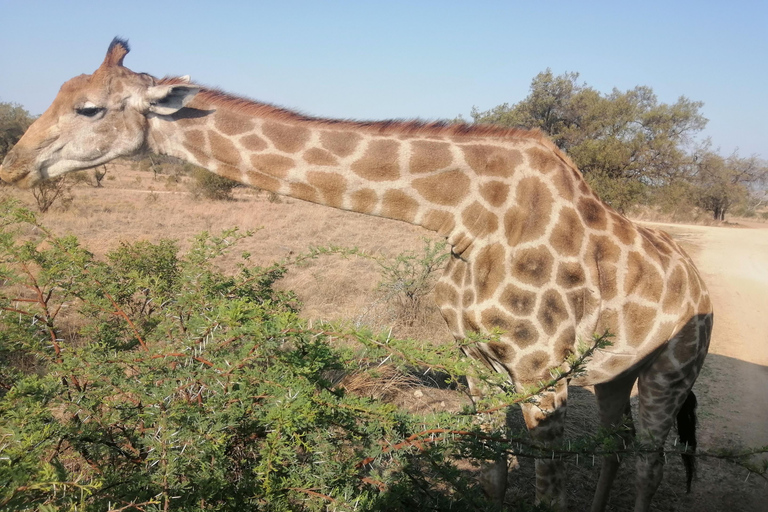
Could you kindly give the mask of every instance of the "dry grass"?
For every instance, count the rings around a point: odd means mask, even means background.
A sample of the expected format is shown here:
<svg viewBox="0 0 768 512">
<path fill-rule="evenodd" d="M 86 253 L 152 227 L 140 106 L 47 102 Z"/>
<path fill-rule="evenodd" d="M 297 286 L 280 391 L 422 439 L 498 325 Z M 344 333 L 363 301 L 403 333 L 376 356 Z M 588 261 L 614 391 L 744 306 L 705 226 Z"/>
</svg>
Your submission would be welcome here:
<svg viewBox="0 0 768 512">
<path fill-rule="evenodd" d="M 133 169 L 131 162 L 119 162 L 110 166 L 102 188 L 94 188 L 81 183 L 73 188 L 74 201 L 64 210 L 56 206 L 39 218 L 59 235 L 72 234 L 99 257 L 125 241 L 177 239 L 183 251 L 189 246 L 188 240 L 204 230 L 214 233 L 237 226 L 241 231 L 254 231 L 254 235 L 239 243 L 238 250 L 250 252 L 255 264 L 266 264 L 307 251 L 308 247 L 333 245 L 359 248 L 369 254 L 390 257 L 422 246 L 423 230 L 403 223 L 340 211 L 288 198 L 273 199 L 266 191 L 259 193 L 251 189 L 236 189 L 234 201 L 211 201 L 196 199 L 189 193 L 188 178 L 173 181 L 166 176 Z M 424 323 L 411 328 L 401 327 L 382 304 L 376 286 L 380 279 L 377 264 L 371 260 L 353 257 L 327 256 L 290 269 L 280 286 L 296 291 L 304 305 L 302 313 L 306 318 L 337 321 L 356 320 L 377 329 L 394 326 L 396 336 L 431 338 L 438 342 L 450 342 L 451 338 L 435 306 L 424 313 Z M 31 206 L 35 204 L 30 192 L 3 186 L 0 195 L 16 197 Z M 226 265 L 235 265 L 239 258 L 233 257 Z"/>
</svg>

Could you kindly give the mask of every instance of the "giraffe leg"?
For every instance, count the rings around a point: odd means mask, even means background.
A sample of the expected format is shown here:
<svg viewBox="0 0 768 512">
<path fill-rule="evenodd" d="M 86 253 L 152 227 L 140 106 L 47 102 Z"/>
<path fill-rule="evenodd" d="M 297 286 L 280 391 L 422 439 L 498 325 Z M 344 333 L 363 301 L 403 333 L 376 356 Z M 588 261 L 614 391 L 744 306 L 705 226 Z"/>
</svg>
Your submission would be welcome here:
<svg viewBox="0 0 768 512">
<path fill-rule="evenodd" d="M 642 372 L 639 379 L 639 398 L 638 443 L 648 452 L 639 454 L 637 464 L 637 474 L 635 512 L 646 512 L 650 509 L 651 501 L 663 476 L 663 445 L 679 411 L 689 396 L 698 368 L 688 367 L 688 372 L 681 371 L 669 372 L 660 371 L 660 368 L 669 368 L 671 355 L 665 352 L 660 355 L 653 365 Z"/>
<path fill-rule="evenodd" d="M 567 383 L 562 380 L 554 391 L 542 393 L 539 398 L 537 403 L 526 403 L 522 405 L 523 414 L 526 425 L 534 442 L 545 447 L 555 447 L 562 439 L 564 430 L 567 398 Z M 552 506 L 557 510 L 567 510 L 567 501 L 565 475 L 565 468 L 563 462 L 557 458 L 535 460 L 536 478 L 536 502 Z"/>
<path fill-rule="evenodd" d="M 632 423 L 631 418 L 630 394 L 638 374 L 633 373 L 610 382 L 594 386 L 598 405 L 601 425 L 604 429 L 615 430 L 622 427 L 622 423 L 626 418 L 630 427 Z M 605 510 L 611 487 L 615 478 L 621 459 L 616 455 L 611 455 L 603 458 L 600 475 L 591 508 L 591 512 L 601 512 Z M 634 429 L 627 431 L 618 431 L 625 443 L 634 435 Z"/>
</svg>

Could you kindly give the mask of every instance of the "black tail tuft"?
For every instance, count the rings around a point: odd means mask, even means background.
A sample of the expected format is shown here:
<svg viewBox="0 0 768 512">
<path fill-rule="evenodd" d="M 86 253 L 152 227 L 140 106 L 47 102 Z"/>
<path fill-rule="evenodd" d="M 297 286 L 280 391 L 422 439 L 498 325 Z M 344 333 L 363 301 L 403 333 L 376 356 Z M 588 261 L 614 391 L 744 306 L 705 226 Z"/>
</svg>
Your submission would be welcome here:
<svg viewBox="0 0 768 512">
<path fill-rule="evenodd" d="M 685 467 L 687 480 L 687 492 L 689 493 L 691 489 L 691 485 L 696 469 L 695 453 L 697 444 L 696 437 L 696 428 L 697 424 L 696 415 L 697 400 L 692 390 L 688 395 L 680 410 L 677 415 L 677 428 L 680 441 L 689 453 L 682 454 L 683 463 Z"/>
</svg>

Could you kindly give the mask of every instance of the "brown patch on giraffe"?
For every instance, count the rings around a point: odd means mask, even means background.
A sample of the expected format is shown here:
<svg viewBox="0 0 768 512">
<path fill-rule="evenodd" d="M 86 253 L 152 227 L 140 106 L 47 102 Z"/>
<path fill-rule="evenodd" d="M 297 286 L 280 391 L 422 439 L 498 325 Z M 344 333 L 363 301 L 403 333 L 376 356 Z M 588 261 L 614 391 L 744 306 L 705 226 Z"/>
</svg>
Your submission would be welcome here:
<svg viewBox="0 0 768 512">
<path fill-rule="evenodd" d="M 568 319 L 568 312 L 566 305 L 561 296 L 557 291 L 550 289 L 545 292 L 542 296 L 537 314 L 537 319 L 547 335 L 553 335 L 557 330 L 560 323 Z"/>
<path fill-rule="evenodd" d="M 600 314 L 595 327 L 595 333 L 602 335 L 603 333 L 607 332 L 615 336 L 621 336 L 620 323 L 618 311 L 611 309 L 605 309 Z"/>
<path fill-rule="evenodd" d="M 214 131 L 209 131 L 209 137 L 210 147 L 213 158 L 225 164 L 237 167 L 241 162 L 241 158 L 240 153 L 232 141 L 226 138 Z"/>
<path fill-rule="evenodd" d="M 469 259 L 471 252 L 470 246 L 475 239 L 460 229 L 449 237 L 449 242 L 452 246 L 452 252 L 458 255 L 462 255 L 463 259 Z"/>
<path fill-rule="evenodd" d="M 469 274 L 468 269 L 468 265 L 463 262 L 453 265 L 450 269 L 450 273 L 451 279 L 458 287 L 463 287 L 465 279 L 465 275 Z"/>
<path fill-rule="evenodd" d="M 192 130 L 189 130 L 185 132 L 184 142 L 185 146 L 189 145 L 201 148 L 205 147 L 206 143 L 206 139 L 205 134 L 202 130 L 196 129 Z"/>
<path fill-rule="evenodd" d="M 627 342 L 632 348 L 637 348 L 645 341 L 655 324 L 657 312 L 655 308 L 638 304 L 629 301 L 623 308 L 626 330 Z"/>
<path fill-rule="evenodd" d="M 567 327 L 560 335 L 555 342 L 554 347 L 554 353 L 556 358 L 560 363 L 565 362 L 565 359 L 572 354 L 576 339 L 576 332 L 574 327 Z"/>
<path fill-rule="evenodd" d="M 493 356 L 495 360 L 502 363 L 506 363 L 511 362 L 514 357 L 515 353 L 514 348 L 507 344 L 500 342 L 491 341 L 487 343 L 487 347 Z"/>
<path fill-rule="evenodd" d="M 474 304 L 475 302 L 475 295 L 473 291 L 471 290 L 467 290 L 463 292 L 462 297 L 462 306 L 466 308 Z"/>
<path fill-rule="evenodd" d="M 252 151 L 262 151 L 268 148 L 268 143 L 263 139 L 257 135 L 253 134 L 249 134 L 239 139 L 240 144 L 247 150 Z"/>
<path fill-rule="evenodd" d="M 454 335 L 458 335 L 461 332 L 458 321 L 458 315 L 456 311 L 452 309 L 448 308 L 441 308 L 440 310 L 441 314 L 447 325 L 449 329 Z"/>
<path fill-rule="evenodd" d="M 586 311 L 586 289 L 581 289 L 566 293 L 566 299 L 569 305 L 574 318 L 577 323 L 582 319 Z"/>
<path fill-rule="evenodd" d="M 449 170 L 428 177 L 413 179 L 412 185 L 422 197 L 431 203 L 448 206 L 455 206 L 465 197 L 469 194 L 471 182 L 464 172 L 457 170 Z"/>
<path fill-rule="evenodd" d="M 263 123 L 262 128 L 262 134 L 271 140 L 276 149 L 288 153 L 295 153 L 302 149 L 307 143 L 311 134 L 310 130 L 304 127 L 268 121 Z"/>
<path fill-rule="evenodd" d="M 552 151 L 548 151 L 538 147 L 534 147 L 526 150 L 526 154 L 530 166 L 534 169 L 541 171 L 546 174 L 562 166 L 562 162 Z"/>
<path fill-rule="evenodd" d="M 558 220 L 550 236 L 550 243 L 557 253 L 562 256 L 575 256 L 579 254 L 581 249 L 585 229 L 582 221 L 578 214 L 573 208 L 566 207 L 561 209 Z"/>
<path fill-rule="evenodd" d="M 585 224 L 589 227 L 596 230 L 605 230 L 607 226 L 607 211 L 606 207 L 593 197 L 584 197 L 579 200 L 577 207 L 578 210 L 584 220 Z"/>
<path fill-rule="evenodd" d="M 516 366 L 520 370 L 519 375 L 515 376 L 517 380 L 524 382 L 534 382 L 546 376 L 550 359 L 549 354 L 543 350 L 538 350 L 523 357 Z"/>
<path fill-rule="evenodd" d="M 378 197 L 376 192 L 372 189 L 362 189 L 351 193 L 351 206 L 353 211 L 369 214 L 373 212 L 378 202 Z"/>
<path fill-rule="evenodd" d="M 702 284 L 698 273 L 695 268 L 690 265 L 686 264 L 685 269 L 688 276 L 688 281 L 690 288 L 690 298 L 693 303 L 698 303 L 700 299 L 702 292 Z"/>
<path fill-rule="evenodd" d="M 524 348 L 532 345 L 539 341 L 539 331 L 535 325 L 530 320 L 524 319 L 515 319 L 511 324 L 509 331 L 507 331 L 507 337 L 511 339 L 516 347 L 520 348 Z"/>
<path fill-rule="evenodd" d="M 508 242 L 512 246 L 525 242 L 539 239 L 545 232 L 551 218 L 553 199 L 551 193 L 544 183 L 536 176 L 532 176 L 521 179 L 516 189 L 516 204 L 505 213 L 504 220 L 504 227 Z"/>
<path fill-rule="evenodd" d="M 661 297 L 664 284 L 661 275 L 654 265 L 649 262 L 638 252 L 633 251 L 628 254 L 626 269 L 626 274 L 624 284 L 624 293 L 628 295 L 634 294 L 652 301 L 658 301 Z"/>
<path fill-rule="evenodd" d="M 462 316 L 463 326 L 465 331 L 472 332 L 481 332 L 481 327 L 479 322 L 476 317 L 475 313 L 469 310 L 464 310 Z"/>
<path fill-rule="evenodd" d="M 627 245 L 631 245 L 634 243 L 636 230 L 634 225 L 627 219 L 616 213 L 612 212 L 611 217 L 613 221 L 612 226 L 613 234 L 623 243 Z"/>
<path fill-rule="evenodd" d="M 511 176 L 515 169 L 523 163 L 523 157 L 519 150 L 513 150 L 498 146 L 488 145 L 468 145 L 461 148 L 463 150 L 466 163 L 479 175 L 501 176 L 504 177 Z"/>
<path fill-rule="evenodd" d="M 609 300 L 618 294 L 617 271 L 617 264 L 621 255 L 621 249 L 608 235 L 593 235 L 589 237 L 587 249 L 587 260 L 591 267 L 592 277 L 592 281 L 598 283 L 602 300 Z"/>
<path fill-rule="evenodd" d="M 573 171 L 564 165 L 559 165 L 555 172 L 551 177 L 551 181 L 557 190 L 559 198 L 567 202 L 572 202 L 576 194 L 576 182 L 581 181 L 579 173 L 577 172 L 575 177 Z"/>
<path fill-rule="evenodd" d="M 296 198 L 312 202 L 319 203 L 320 200 L 317 189 L 305 183 L 298 183 L 291 183 L 289 186 L 289 195 Z"/>
<path fill-rule="evenodd" d="M 501 304 L 510 310 L 510 312 L 518 316 L 528 316 L 533 312 L 536 302 L 536 293 L 518 287 L 513 284 L 508 284 L 505 288 L 500 298 Z"/>
<path fill-rule="evenodd" d="M 626 357 L 616 356 L 611 356 L 601 362 L 601 368 L 605 370 L 609 373 L 613 375 L 617 375 L 626 369 L 627 363 Z M 591 377 L 591 371 L 590 374 Z"/>
<path fill-rule="evenodd" d="M 246 173 L 246 179 L 249 184 L 255 187 L 266 190 L 275 191 L 279 190 L 280 186 L 280 182 L 276 179 L 270 176 L 261 173 L 248 170 Z"/>
<path fill-rule="evenodd" d="M 455 288 L 444 282 L 438 282 L 435 287 L 433 292 L 434 294 L 436 303 L 441 307 L 448 305 L 458 305 L 460 301 L 458 293 Z"/>
<path fill-rule="evenodd" d="M 383 196 L 381 212 L 382 216 L 393 219 L 402 220 L 411 223 L 413 223 L 420 206 L 418 202 L 410 196 L 404 192 L 399 190 L 389 190 Z"/>
<path fill-rule="evenodd" d="M 218 163 L 214 165 L 214 170 L 216 174 L 224 178 L 234 181 L 241 182 L 243 178 L 243 172 L 239 169 L 225 163 Z"/>
<path fill-rule="evenodd" d="M 251 131 L 255 128 L 255 123 L 246 116 L 230 113 L 227 115 L 215 115 L 214 127 L 225 135 L 230 136 L 236 135 Z"/>
<path fill-rule="evenodd" d="M 666 246 L 666 244 L 661 239 L 657 238 L 653 231 L 647 228 L 640 226 L 637 229 L 641 236 L 641 244 L 644 253 L 652 257 L 664 266 L 666 266 L 669 261 L 670 248 L 666 247 L 664 251 L 660 250 L 659 246 L 662 245 Z"/>
<path fill-rule="evenodd" d="M 480 185 L 479 190 L 481 195 L 492 207 L 500 207 L 505 203 L 509 194 L 510 186 L 500 181 L 491 181 Z"/>
<path fill-rule="evenodd" d="M 200 130 L 190 130 L 185 133 L 185 140 L 183 141 L 183 145 L 193 156 L 197 160 L 199 164 L 204 166 L 208 164 L 211 160 L 207 153 L 204 150 L 206 143 L 205 133 Z"/>
<path fill-rule="evenodd" d="M 309 171 L 306 175 L 308 184 L 314 187 L 320 192 L 325 204 L 337 208 L 342 206 L 343 200 L 347 185 L 344 177 L 336 173 L 331 173 L 316 171 Z"/>
<path fill-rule="evenodd" d="M 453 213 L 447 211 L 431 209 L 425 214 L 421 222 L 421 225 L 426 228 L 437 232 L 440 236 L 446 236 L 455 228 L 455 217 Z"/>
<path fill-rule="evenodd" d="M 251 166 L 257 171 L 280 177 L 285 177 L 290 169 L 294 167 L 294 161 L 287 157 L 281 155 L 271 154 L 252 154 L 250 158 Z"/>
<path fill-rule="evenodd" d="M 528 248 L 517 251 L 514 255 L 512 262 L 513 276 L 523 282 L 530 285 L 537 286 L 541 286 L 549 281 L 552 273 L 554 258 L 548 249 L 544 245 L 533 248 Z"/>
<path fill-rule="evenodd" d="M 368 180 L 375 181 L 390 181 L 397 180 L 400 176 L 399 153 L 400 143 L 394 140 L 386 139 L 375 139 L 369 143 L 363 156 L 351 164 L 351 170 L 361 177 Z"/>
<path fill-rule="evenodd" d="M 563 288 L 568 289 L 583 285 L 586 281 L 585 271 L 582 264 L 578 262 L 562 262 L 558 265 L 556 283 Z"/>
<path fill-rule="evenodd" d="M 513 325 L 509 320 L 508 314 L 496 307 L 489 307 L 491 308 L 484 309 L 481 314 L 481 321 L 486 330 L 498 329 L 504 334 L 508 333 L 513 329 Z"/>
<path fill-rule="evenodd" d="M 411 155 L 409 163 L 409 169 L 411 173 L 416 174 L 432 172 L 449 166 L 453 160 L 449 144 L 445 142 L 427 141 L 422 140 L 411 142 Z"/>
<path fill-rule="evenodd" d="M 658 375 L 679 375 L 681 370 L 681 365 L 673 358 L 673 354 L 668 351 L 666 351 L 653 362 L 653 370 Z M 651 381 L 653 382 L 654 390 L 661 396 L 668 395 L 668 384 L 661 384 Z M 658 406 L 654 406 L 653 410 L 646 407 L 647 412 L 652 413 L 664 413 Z M 672 343 L 677 344 L 674 340 Z"/>
<path fill-rule="evenodd" d="M 311 148 L 303 154 L 303 159 L 308 163 L 312 165 L 327 166 L 338 166 L 338 160 L 328 151 L 318 148 Z"/>
<path fill-rule="evenodd" d="M 673 353 L 678 362 L 682 363 L 686 363 L 695 359 L 697 355 L 699 347 L 699 326 L 695 318 L 691 318 L 683 327 L 677 336 L 677 341 L 673 349 Z"/>
<path fill-rule="evenodd" d="M 462 212 L 462 222 L 469 232 L 475 239 L 479 239 L 491 233 L 495 232 L 498 228 L 498 221 L 497 216 L 492 213 L 476 200 Z"/>
<path fill-rule="evenodd" d="M 359 134 L 351 131 L 323 131 L 320 135 L 320 142 L 323 147 L 335 155 L 343 158 L 352 154 L 358 146 L 363 137 Z"/>
<path fill-rule="evenodd" d="M 505 277 L 505 268 L 504 261 L 505 251 L 503 246 L 497 243 L 483 247 L 478 253 L 475 258 L 473 270 L 474 282 L 474 286 L 477 291 L 477 298 L 478 302 L 482 302 L 491 298 L 503 281 Z"/>
<path fill-rule="evenodd" d="M 646 228 L 640 228 L 647 239 L 658 251 L 662 255 L 668 256 L 673 253 L 672 244 L 674 243 L 664 232 Z"/>
</svg>

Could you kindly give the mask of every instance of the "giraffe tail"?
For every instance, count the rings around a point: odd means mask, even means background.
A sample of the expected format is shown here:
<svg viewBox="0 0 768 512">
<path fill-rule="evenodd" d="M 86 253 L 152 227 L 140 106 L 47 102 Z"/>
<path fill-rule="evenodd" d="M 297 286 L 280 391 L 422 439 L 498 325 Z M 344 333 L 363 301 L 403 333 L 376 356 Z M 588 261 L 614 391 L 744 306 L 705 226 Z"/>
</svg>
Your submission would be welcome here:
<svg viewBox="0 0 768 512">
<path fill-rule="evenodd" d="M 690 493 L 692 481 L 696 471 L 696 464 L 695 453 L 697 445 L 696 436 L 696 429 L 697 423 L 696 414 L 697 400 L 692 390 L 688 395 L 680 410 L 677 415 L 677 427 L 679 439 L 685 448 L 687 453 L 682 454 L 682 458 L 686 473 L 687 492 Z"/>
</svg>

